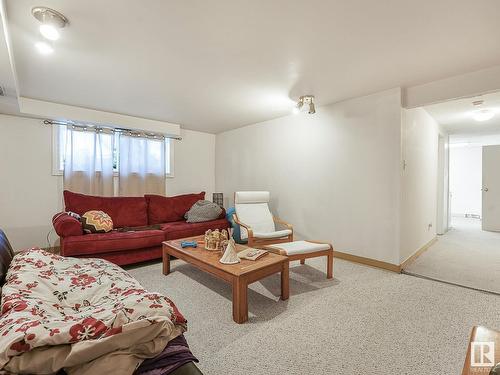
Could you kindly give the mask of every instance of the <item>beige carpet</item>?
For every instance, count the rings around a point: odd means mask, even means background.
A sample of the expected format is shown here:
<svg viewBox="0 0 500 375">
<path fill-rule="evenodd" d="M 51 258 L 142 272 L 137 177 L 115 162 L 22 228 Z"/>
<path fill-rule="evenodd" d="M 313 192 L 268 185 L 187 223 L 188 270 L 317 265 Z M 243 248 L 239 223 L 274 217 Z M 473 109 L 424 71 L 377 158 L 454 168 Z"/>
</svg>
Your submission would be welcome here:
<svg viewBox="0 0 500 375">
<path fill-rule="evenodd" d="M 250 321 L 242 325 L 235 324 L 231 317 L 231 291 L 230 286 L 176 259 L 169 276 L 162 276 L 160 262 L 130 269 L 130 273 L 140 281 L 146 288 L 164 293 L 172 298 L 189 321 L 188 340 L 194 353 L 200 360 L 199 368 L 207 375 L 234 374 L 270 375 L 337 374 L 411 374 L 428 375 L 459 374 L 463 365 L 469 333 L 473 325 L 480 324 L 500 329 L 500 297 L 450 285 L 376 269 L 340 260 L 335 262 L 335 278 L 332 282 L 325 279 L 323 260 L 313 260 L 304 265 L 294 264 L 290 272 L 291 298 L 285 302 L 278 299 L 280 287 L 279 276 L 273 276 L 252 285 L 249 295 Z"/>
<path fill-rule="evenodd" d="M 477 219 L 453 218 L 452 229 L 443 236 L 439 236 L 437 242 L 405 269 L 407 273 L 431 278 L 483 290 L 500 293 L 500 233 L 481 231 L 481 222 Z"/>
</svg>

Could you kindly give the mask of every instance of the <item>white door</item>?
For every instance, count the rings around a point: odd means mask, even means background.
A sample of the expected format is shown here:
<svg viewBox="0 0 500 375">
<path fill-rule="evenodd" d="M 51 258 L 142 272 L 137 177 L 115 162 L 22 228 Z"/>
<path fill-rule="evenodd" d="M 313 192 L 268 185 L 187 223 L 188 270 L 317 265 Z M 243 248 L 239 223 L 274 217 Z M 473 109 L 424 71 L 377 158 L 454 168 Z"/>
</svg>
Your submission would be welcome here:
<svg viewBox="0 0 500 375">
<path fill-rule="evenodd" d="M 484 146 L 482 154 L 482 178 L 483 182 L 482 191 L 482 229 L 489 231 L 500 231 L 500 146 Z"/>
</svg>

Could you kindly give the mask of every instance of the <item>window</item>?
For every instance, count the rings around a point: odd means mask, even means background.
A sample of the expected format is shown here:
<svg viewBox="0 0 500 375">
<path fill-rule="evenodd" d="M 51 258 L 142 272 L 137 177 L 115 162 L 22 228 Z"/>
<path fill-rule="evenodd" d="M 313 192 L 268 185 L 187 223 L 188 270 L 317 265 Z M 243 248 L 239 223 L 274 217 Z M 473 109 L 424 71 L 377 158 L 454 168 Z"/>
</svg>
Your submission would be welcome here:
<svg viewBox="0 0 500 375">
<path fill-rule="evenodd" d="M 66 125 L 53 125 L 52 132 L 53 130 L 53 175 L 62 175 L 64 170 L 64 163 L 66 140 L 67 136 L 66 131 Z M 165 171 L 167 177 L 173 177 L 173 142 L 168 137 L 165 141 Z M 119 133 L 115 131 L 114 136 L 113 163 L 113 167 L 115 175 L 118 175 L 119 167 Z M 78 147 L 80 148 L 79 152 L 93 152 L 89 149 L 90 145 L 86 149 L 85 142 L 79 142 Z"/>
</svg>

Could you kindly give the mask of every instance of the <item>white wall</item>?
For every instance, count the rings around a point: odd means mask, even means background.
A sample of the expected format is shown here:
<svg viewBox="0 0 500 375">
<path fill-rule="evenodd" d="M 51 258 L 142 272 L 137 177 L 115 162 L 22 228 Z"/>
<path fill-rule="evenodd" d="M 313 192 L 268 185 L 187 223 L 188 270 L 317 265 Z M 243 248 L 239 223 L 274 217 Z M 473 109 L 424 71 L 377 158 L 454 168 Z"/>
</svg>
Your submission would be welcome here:
<svg viewBox="0 0 500 375">
<path fill-rule="evenodd" d="M 453 216 L 461 216 L 468 214 L 482 215 L 482 195 L 481 191 L 482 185 L 482 145 L 470 146 L 450 147 L 450 180 L 451 202 L 451 211 Z"/>
<path fill-rule="evenodd" d="M 294 224 L 297 236 L 312 239 L 332 241 L 338 251 L 375 259 L 399 265 L 400 159 L 401 125 L 401 93 L 399 88 L 318 108 L 314 116 L 305 114 L 293 115 L 218 134 L 216 140 L 216 189 L 223 192 L 231 205 L 234 190 L 270 190 L 272 198 L 272 210 L 280 217 Z"/>
<path fill-rule="evenodd" d="M 449 135 L 443 130 L 441 130 L 439 135 L 438 144 L 438 180 L 437 187 L 438 191 L 437 204 L 437 217 L 436 230 L 437 234 L 442 235 L 446 233 L 449 229 L 450 223 L 450 218 L 451 214 L 449 208 L 450 201 L 449 196 Z"/>
<path fill-rule="evenodd" d="M 405 166 L 401 179 L 401 241 L 400 264 L 436 236 L 436 224 L 438 188 L 438 150 L 439 126 L 435 120 L 422 108 L 403 110 L 402 135 L 402 156 Z"/>
<path fill-rule="evenodd" d="M 0 190 L 0 226 L 6 233 L 14 249 L 18 249 L 33 246 L 48 247 L 46 235 L 52 228 L 51 219 L 54 214 L 62 210 L 62 178 L 58 176 L 52 176 L 52 162 L 51 147 L 52 135 L 50 127 L 42 125 L 41 121 L 20 117 L 0 115 L 0 169 L 1 173 Z"/>
<path fill-rule="evenodd" d="M 484 94 L 490 92 L 497 92 L 500 86 L 500 65 L 477 71 L 454 76 L 420 85 L 405 88 L 403 101 L 406 108 L 414 108 L 460 98 L 468 98 Z"/>
<path fill-rule="evenodd" d="M 173 141 L 174 145 L 174 178 L 167 179 L 167 195 L 174 195 L 204 191 L 206 191 L 206 198 L 212 201 L 212 194 L 215 190 L 215 148 L 216 136 L 212 134 L 188 130 L 181 130 L 182 141 Z"/>
<path fill-rule="evenodd" d="M 62 176 L 52 176 L 52 143 L 51 127 L 43 126 L 40 120 L 0 114 L 0 166 L 1 176 L 0 185 L 0 226 L 6 233 L 15 250 L 31 246 L 47 247 L 46 235 L 52 228 L 51 219 L 54 214 L 62 210 Z M 215 152 L 215 135 L 185 130 L 181 131 L 182 141 L 175 141 L 174 162 L 175 177 L 167 179 L 167 191 L 169 195 L 206 190 L 210 200 L 215 184 L 214 168 Z M 57 237 L 53 234 L 51 238 L 52 245 Z"/>
</svg>

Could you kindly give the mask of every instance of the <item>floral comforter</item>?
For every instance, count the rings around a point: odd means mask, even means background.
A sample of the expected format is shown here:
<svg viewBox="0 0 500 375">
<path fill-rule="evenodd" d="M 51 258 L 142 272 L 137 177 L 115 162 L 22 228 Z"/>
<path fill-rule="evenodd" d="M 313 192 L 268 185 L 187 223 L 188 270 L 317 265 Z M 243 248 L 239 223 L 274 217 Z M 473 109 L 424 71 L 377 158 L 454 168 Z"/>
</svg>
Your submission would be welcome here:
<svg viewBox="0 0 500 375">
<path fill-rule="evenodd" d="M 63 367 L 69 374 L 123 374 L 132 373 L 142 360 L 154 356 L 162 351 L 167 342 L 186 330 L 186 321 L 172 302 L 165 296 L 144 290 L 141 285 L 124 270 L 105 260 L 66 258 L 36 248 L 16 254 L 9 269 L 6 282 L 2 289 L 0 325 L 0 366 L 4 371 L 16 373 L 54 373 Z"/>
</svg>

